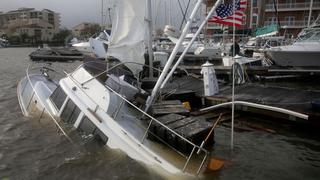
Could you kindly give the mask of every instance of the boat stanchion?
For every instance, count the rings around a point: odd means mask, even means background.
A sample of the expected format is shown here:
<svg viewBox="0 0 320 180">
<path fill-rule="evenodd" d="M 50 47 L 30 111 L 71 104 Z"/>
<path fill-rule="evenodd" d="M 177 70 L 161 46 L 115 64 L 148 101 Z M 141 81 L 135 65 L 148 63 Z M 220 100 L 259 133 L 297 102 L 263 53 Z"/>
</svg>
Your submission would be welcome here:
<svg viewBox="0 0 320 180">
<path fill-rule="evenodd" d="M 34 92 L 34 90 L 30 99 L 26 108 L 27 111 L 29 107 L 33 98 L 35 94 Z"/>
<path fill-rule="evenodd" d="M 196 148 L 196 146 L 194 146 L 185 164 L 182 170 L 182 172 L 185 172 L 186 169 L 188 164 L 189 164 L 189 162 Z"/>
<path fill-rule="evenodd" d="M 116 116 L 117 118 L 119 111 L 120 113 L 120 110 L 122 107 L 125 101 L 124 99 L 123 99 L 116 110 L 116 111 L 113 116 L 114 119 L 116 119 Z"/>
<path fill-rule="evenodd" d="M 150 124 L 149 122 L 148 128 L 147 128 L 143 137 L 141 141 L 142 145 L 148 133 L 150 128 L 153 121 L 153 119 L 151 119 Z"/>
<path fill-rule="evenodd" d="M 208 156 L 208 155 L 207 151 L 206 154 L 201 163 L 197 171 L 196 175 L 199 175 L 202 168 Z"/>
<path fill-rule="evenodd" d="M 39 124 L 40 123 L 40 119 L 41 120 L 45 110 L 45 108 L 43 108 L 43 109 L 38 120 Z"/>
</svg>

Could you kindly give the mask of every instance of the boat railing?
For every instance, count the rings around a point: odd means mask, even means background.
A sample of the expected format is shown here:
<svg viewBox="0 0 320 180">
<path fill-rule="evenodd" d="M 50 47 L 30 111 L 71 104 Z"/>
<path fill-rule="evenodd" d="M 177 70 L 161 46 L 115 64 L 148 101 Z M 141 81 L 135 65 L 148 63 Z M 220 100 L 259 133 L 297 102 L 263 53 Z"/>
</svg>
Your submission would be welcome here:
<svg viewBox="0 0 320 180">
<path fill-rule="evenodd" d="M 118 63 L 113 66 L 102 71 L 97 74 L 93 75 L 93 77 L 81 83 L 81 85 L 83 85 L 93 80 L 94 79 L 98 78 L 98 77 L 108 73 L 113 70 L 117 68 L 119 68 L 123 65 L 127 64 L 131 64 L 140 65 L 144 67 L 151 68 L 159 73 L 163 72 L 159 69 L 155 68 L 155 67 L 144 64 L 139 63 L 135 62 L 120 62 L 122 63 Z M 101 64 L 105 64 L 104 62 L 94 61 L 89 61 L 80 65 L 72 72 L 69 74 L 72 74 L 78 70 L 78 69 L 83 67 L 88 64 L 93 63 Z M 133 74 L 134 76 L 138 81 L 138 82 L 140 81 L 140 77 L 137 75 Z M 65 74 L 68 74 L 66 71 Z"/>
<path fill-rule="evenodd" d="M 146 129 L 143 136 L 140 141 L 143 144 L 148 135 L 149 134 L 150 134 L 167 145 L 175 151 L 180 155 L 187 158 L 186 162 L 183 167 L 182 170 L 184 173 L 186 169 L 189 163 L 189 162 L 195 153 L 199 154 L 201 154 L 197 152 L 202 152 L 205 154 L 197 171 L 197 174 L 199 174 L 201 169 L 204 164 L 209 152 L 205 149 L 195 144 L 176 132 L 149 114 L 145 112 L 141 109 L 128 100 L 120 94 L 108 86 L 105 87 L 108 89 L 120 98 L 122 99 L 122 101 L 119 105 L 115 111 L 114 116 L 115 119 L 120 109 L 123 105 L 123 101 L 127 103 L 132 107 L 139 111 L 144 116 L 150 119 L 150 120 Z M 159 137 L 150 131 L 152 124 L 155 124 L 160 126 L 171 132 L 174 136 L 178 137 L 188 144 L 193 148 L 188 156 L 186 156 L 174 147 L 173 147 L 164 141 Z"/>
<path fill-rule="evenodd" d="M 32 94 L 29 100 L 28 101 L 26 108 L 25 106 L 25 111 L 28 111 L 28 107 L 29 108 L 34 97 L 37 97 L 38 101 L 39 99 L 38 103 L 40 103 L 43 108 L 43 109 L 41 112 L 39 120 L 41 119 L 45 111 L 49 111 L 44 104 L 44 103 L 35 89 L 35 88 L 31 80 L 30 76 L 34 75 L 39 73 L 39 70 L 45 77 L 53 81 L 54 83 L 54 80 L 50 78 L 48 72 L 52 72 L 59 75 L 63 75 L 63 74 L 49 67 L 40 65 L 39 67 L 33 67 L 31 66 L 35 64 L 29 64 L 26 70 L 26 78 L 27 80 L 23 86 L 21 94 L 21 96 L 24 96 L 25 90 L 27 88 L 28 84 L 29 86 L 32 90 Z M 63 128 L 59 123 L 57 119 L 50 113 L 48 113 L 48 114 L 65 137 L 72 143 L 73 143 L 72 139 L 70 138 Z M 37 73 L 31 73 L 31 71 L 37 71 Z"/>
<path fill-rule="evenodd" d="M 204 148 L 197 145 L 192 142 L 176 132 L 146 112 L 141 109 L 133 103 L 128 100 L 127 98 L 120 94 L 118 90 L 115 90 L 106 84 L 104 86 L 122 100 L 119 104 L 115 109 L 113 113 L 111 113 L 114 119 L 116 119 L 122 107 L 126 103 L 132 107 L 136 110 L 141 113 L 140 117 L 144 117 L 144 119 L 149 118 L 148 124 L 146 128 L 144 126 L 144 133 L 140 140 L 139 140 L 142 145 L 149 134 L 155 137 L 181 156 L 186 159 L 186 160 L 182 168 L 181 167 L 182 172 L 186 172 L 188 166 L 190 162 L 190 160 L 196 156 L 203 156 L 203 158 L 200 158 L 199 166 L 196 171 L 196 174 L 199 174 L 206 161 L 209 154 L 209 151 Z M 153 124 L 154 125 L 160 126 L 174 135 L 174 136 L 179 138 L 191 148 L 191 152 L 186 155 L 170 145 L 156 135 L 150 130 Z M 72 73 L 68 75 L 75 83 L 81 87 L 85 84 L 100 76 L 104 73 L 108 73 L 109 71 L 126 63 L 120 63 L 102 72 L 83 82 L 80 82 L 73 78 Z M 108 114 L 108 113 L 101 109 L 97 103 L 93 101 L 96 105 L 97 108 L 103 111 Z M 84 93 L 88 95 L 82 88 L 78 88 Z M 84 65 L 80 65 L 77 69 L 81 68 Z M 138 62 L 134 64 L 139 64 Z"/>
</svg>

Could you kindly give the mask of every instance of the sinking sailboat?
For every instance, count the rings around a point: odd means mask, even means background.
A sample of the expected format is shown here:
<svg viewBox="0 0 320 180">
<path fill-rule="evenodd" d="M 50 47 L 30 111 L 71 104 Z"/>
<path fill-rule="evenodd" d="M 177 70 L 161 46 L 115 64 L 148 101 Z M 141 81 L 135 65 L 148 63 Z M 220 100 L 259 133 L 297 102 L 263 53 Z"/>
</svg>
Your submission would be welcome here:
<svg viewBox="0 0 320 180">
<path fill-rule="evenodd" d="M 85 134 L 91 134 L 99 139 L 109 147 L 120 149 L 131 157 L 161 171 L 174 174 L 199 174 L 206 170 L 210 153 L 213 143 L 212 122 L 208 122 L 204 117 L 191 117 L 190 112 L 179 100 L 158 102 L 148 111 L 143 111 L 148 94 L 143 88 L 138 74 L 145 68 L 144 64 L 146 24 L 145 18 L 146 6 L 146 0 L 120 0 L 115 3 L 117 26 L 113 26 L 108 51 L 109 55 L 119 59 L 121 63 L 107 69 L 105 64 L 97 62 L 90 62 L 82 64 L 71 73 L 66 73 L 64 77 L 55 81 L 49 74 L 55 71 L 48 67 L 39 67 L 40 73 L 36 74 L 27 72 L 26 76 L 20 82 L 17 88 L 19 103 L 24 115 L 30 116 L 35 112 L 39 112 L 40 116 L 46 115 L 53 119 L 59 128 L 67 137 L 67 133 L 62 124 L 69 124 L 75 129 Z M 174 111 L 167 113 L 163 113 L 163 107 L 176 107 Z M 197 9 L 202 1 L 198 0 Z M 30 70 L 35 68 L 28 68 Z"/>
</svg>

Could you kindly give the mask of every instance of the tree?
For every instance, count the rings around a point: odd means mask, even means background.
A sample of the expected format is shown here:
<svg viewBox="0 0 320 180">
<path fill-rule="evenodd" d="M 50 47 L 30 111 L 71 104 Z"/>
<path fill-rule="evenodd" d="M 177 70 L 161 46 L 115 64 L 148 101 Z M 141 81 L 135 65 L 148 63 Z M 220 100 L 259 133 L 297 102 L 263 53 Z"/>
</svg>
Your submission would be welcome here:
<svg viewBox="0 0 320 180">
<path fill-rule="evenodd" d="M 58 31 L 58 33 L 54 35 L 52 40 L 56 42 L 63 43 L 64 43 L 66 38 L 67 38 L 72 34 L 70 30 L 65 28 L 63 29 L 61 29 L 59 33 Z"/>
<path fill-rule="evenodd" d="M 24 33 L 20 34 L 20 39 L 22 43 L 26 43 L 28 40 L 29 42 L 30 36 L 28 35 L 29 34 Z"/>
<path fill-rule="evenodd" d="M 90 24 L 88 27 L 84 28 L 81 32 L 81 36 L 86 37 L 86 38 L 90 37 L 95 34 L 101 31 L 101 28 L 99 24 Z"/>
<path fill-rule="evenodd" d="M 9 37 L 8 40 L 10 44 L 19 44 L 21 41 L 20 37 L 15 35 L 13 35 Z"/>
</svg>

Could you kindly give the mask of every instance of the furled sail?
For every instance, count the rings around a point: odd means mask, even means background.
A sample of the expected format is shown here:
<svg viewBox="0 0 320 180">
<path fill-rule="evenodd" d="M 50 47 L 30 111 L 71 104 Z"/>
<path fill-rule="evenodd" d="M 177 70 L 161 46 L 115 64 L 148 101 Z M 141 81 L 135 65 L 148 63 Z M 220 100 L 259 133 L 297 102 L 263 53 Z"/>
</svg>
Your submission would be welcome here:
<svg viewBox="0 0 320 180">
<path fill-rule="evenodd" d="M 107 55 L 112 56 L 118 59 L 122 62 L 128 62 L 145 63 L 144 55 L 145 51 L 145 43 L 147 31 L 146 18 L 146 0 L 115 0 L 114 15 L 112 26 L 111 35 Z M 125 65 L 134 73 L 138 73 L 142 70 L 142 66 L 140 65 L 130 63 Z"/>
</svg>

